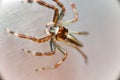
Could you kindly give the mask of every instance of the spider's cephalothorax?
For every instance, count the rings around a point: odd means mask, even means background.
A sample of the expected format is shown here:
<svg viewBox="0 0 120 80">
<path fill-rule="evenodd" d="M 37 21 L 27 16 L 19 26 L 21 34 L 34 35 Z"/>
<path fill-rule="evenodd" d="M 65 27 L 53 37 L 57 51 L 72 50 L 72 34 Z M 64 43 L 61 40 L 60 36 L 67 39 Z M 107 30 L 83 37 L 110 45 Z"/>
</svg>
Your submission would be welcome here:
<svg viewBox="0 0 120 80">
<path fill-rule="evenodd" d="M 67 37 L 68 33 L 68 29 L 67 29 L 64 27 L 59 27 L 59 29 L 55 37 L 56 37 L 57 40 L 65 40 Z"/>
<path fill-rule="evenodd" d="M 70 4 L 74 13 L 74 18 L 70 20 L 66 21 L 62 21 L 63 18 L 65 13 L 65 8 L 63 4 L 58 0 L 51 0 L 53 1 L 62 9 L 60 13 L 58 9 L 58 8 L 51 4 L 49 4 L 41 0 L 25 0 L 30 3 L 31 3 L 35 2 L 39 4 L 40 5 L 47 7 L 53 10 L 54 10 L 54 15 L 53 20 L 49 23 L 46 24 L 46 30 L 47 36 L 42 38 L 38 38 L 31 36 L 18 33 L 13 32 L 15 31 L 11 31 L 8 29 L 6 29 L 6 31 L 13 35 L 17 36 L 18 37 L 26 39 L 31 40 L 38 43 L 49 41 L 50 43 L 50 50 L 52 51 L 48 52 L 33 52 L 29 50 L 21 49 L 24 51 L 35 56 L 50 56 L 55 54 L 56 48 L 64 55 L 62 59 L 52 66 L 45 67 L 38 69 L 36 69 L 36 71 L 50 69 L 54 69 L 58 67 L 65 61 L 67 57 L 67 53 L 64 48 L 63 48 L 56 42 L 59 41 L 70 46 L 74 48 L 79 52 L 80 52 L 83 57 L 84 57 L 86 63 L 87 61 L 87 57 L 84 52 L 81 51 L 80 48 L 81 47 L 83 46 L 81 42 L 75 37 L 71 34 L 85 35 L 89 33 L 87 32 L 79 32 L 71 31 L 65 28 L 64 26 L 75 22 L 78 20 L 78 13 L 76 9 L 75 4 L 71 2 Z"/>
<path fill-rule="evenodd" d="M 67 38 L 68 33 L 68 29 L 64 28 L 66 27 L 61 26 L 57 26 L 55 27 L 53 22 L 51 22 L 46 25 L 47 29 L 46 27 L 46 32 L 49 36 L 51 34 L 52 35 L 53 34 L 56 39 L 56 40 L 60 41 L 58 40 L 63 40 Z"/>
</svg>

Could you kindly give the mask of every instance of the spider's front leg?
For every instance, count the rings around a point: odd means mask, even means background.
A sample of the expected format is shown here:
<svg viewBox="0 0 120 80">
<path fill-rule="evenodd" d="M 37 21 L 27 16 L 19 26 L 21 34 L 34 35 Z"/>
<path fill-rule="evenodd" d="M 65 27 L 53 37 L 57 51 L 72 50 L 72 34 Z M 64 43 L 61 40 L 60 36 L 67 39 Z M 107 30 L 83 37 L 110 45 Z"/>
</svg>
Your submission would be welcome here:
<svg viewBox="0 0 120 80">
<path fill-rule="evenodd" d="M 62 12 L 61 10 L 58 20 L 58 23 L 62 20 L 65 14 L 65 8 L 63 4 L 58 0 L 52 0 L 54 1 L 62 8 Z"/>
<path fill-rule="evenodd" d="M 27 0 L 27 2 L 31 3 L 32 2 L 36 2 L 40 5 L 47 7 L 54 10 L 54 13 L 53 22 L 56 24 L 58 20 L 59 12 L 58 7 L 57 9 L 54 5 L 50 4 L 47 3 L 41 0 Z"/>
<path fill-rule="evenodd" d="M 63 22 L 62 20 L 60 24 L 65 25 L 67 25 L 75 22 L 78 21 L 78 12 L 74 3 L 71 2 L 70 4 L 74 13 L 74 18 L 70 20 L 66 21 Z"/>
<path fill-rule="evenodd" d="M 7 32 L 17 37 L 23 38 L 26 39 L 31 40 L 38 43 L 45 42 L 52 38 L 52 35 L 49 35 L 43 38 L 38 39 L 38 38 L 32 36 L 26 35 L 20 33 L 16 33 L 13 31 L 8 30 L 10 29 L 6 29 Z"/>
</svg>

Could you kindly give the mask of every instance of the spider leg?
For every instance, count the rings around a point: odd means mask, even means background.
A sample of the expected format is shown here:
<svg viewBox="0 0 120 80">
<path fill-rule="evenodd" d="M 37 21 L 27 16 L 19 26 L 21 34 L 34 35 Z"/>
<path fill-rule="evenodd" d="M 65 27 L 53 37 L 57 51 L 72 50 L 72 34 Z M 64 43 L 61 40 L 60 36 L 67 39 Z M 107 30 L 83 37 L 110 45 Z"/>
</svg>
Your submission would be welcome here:
<svg viewBox="0 0 120 80">
<path fill-rule="evenodd" d="M 85 63 L 89 62 L 88 61 L 87 56 L 81 49 L 80 51 L 80 47 L 83 47 L 82 43 L 75 38 L 74 36 L 69 34 L 67 38 L 65 40 L 61 40 L 61 42 L 63 42 L 65 44 L 74 48 L 82 55 L 85 60 Z"/>
<path fill-rule="evenodd" d="M 54 5 L 51 4 L 49 4 L 41 0 L 32 0 L 33 2 L 37 2 L 39 4 L 43 6 L 50 8 L 50 9 L 53 9 L 55 12 L 54 12 L 53 22 L 56 24 L 57 23 L 58 17 L 59 16 L 59 11 L 58 8 L 56 8 Z M 28 0 L 29 1 L 29 0 Z M 30 1 L 31 1 L 31 0 Z"/>
<path fill-rule="evenodd" d="M 34 52 L 29 50 L 21 49 L 24 51 L 34 56 L 51 56 L 55 54 L 55 50 L 56 50 L 55 46 L 53 45 L 52 38 L 50 41 L 50 47 L 51 51 L 49 52 L 43 52 L 45 53 L 39 52 Z"/>
<path fill-rule="evenodd" d="M 44 52 L 35 52 L 28 50 L 22 49 L 23 51 L 28 53 L 34 56 L 51 56 L 55 54 L 55 52 L 54 51 L 46 52 L 42 53 Z"/>
<path fill-rule="evenodd" d="M 47 70 L 51 69 L 55 69 L 59 67 L 66 59 L 67 57 L 67 53 L 62 50 L 63 48 L 60 46 L 54 41 L 53 42 L 56 48 L 58 48 L 58 50 L 60 50 L 63 54 L 64 55 L 61 60 L 60 60 L 55 64 L 51 66 L 40 68 L 35 70 L 38 71 Z"/>
<path fill-rule="evenodd" d="M 88 62 L 88 58 L 85 53 L 81 50 L 80 51 L 80 47 L 79 49 L 78 46 L 73 47 L 79 52 L 80 52 L 84 59 L 85 59 L 85 63 L 87 64 Z"/>
<path fill-rule="evenodd" d="M 25 35 L 20 33 L 16 33 L 13 31 L 8 30 L 10 29 L 6 29 L 7 32 L 17 37 L 23 38 L 26 39 L 31 40 L 38 43 L 45 42 L 52 38 L 52 35 L 49 35 L 45 37 L 39 39 L 35 37 L 27 35 Z"/>
<path fill-rule="evenodd" d="M 88 35 L 90 33 L 86 32 L 79 32 L 73 31 L 69 31 L 70 34 L 74 34 L 83 35 Z"/>
<path fill-rule="evenodd" d="M 59 22 L 62 20 L 65 13 L 65 8 L 63 4 L 58 0 L 52 0 L 54 1 L 62 8 L 62 12 L 61 10 L 58 21 Z"/>
<path fill-rule="evenodd" d="M 67 21 L 63 21 L 59 24 L 66 25 L 76 22 L 77 20 L 78 22 L 78 14 L 75 4 L 71 2 L 70 4 L 74 13 L 74 18 L 70 20 Z"/>
</svg>

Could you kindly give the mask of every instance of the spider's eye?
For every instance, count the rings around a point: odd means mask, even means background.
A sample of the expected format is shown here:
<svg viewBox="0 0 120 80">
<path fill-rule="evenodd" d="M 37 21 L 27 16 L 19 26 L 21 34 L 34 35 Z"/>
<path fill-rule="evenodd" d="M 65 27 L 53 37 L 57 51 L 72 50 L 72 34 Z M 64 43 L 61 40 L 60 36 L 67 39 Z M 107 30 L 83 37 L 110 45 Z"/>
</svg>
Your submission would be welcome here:
<svg viewBox="0 0 120 80">
<path fill-rule="evenodd" d="M 47 22 L 46 27 L 53 27 L 54 25 L 54 23 L 52 22 L 48 23 Z"/>
<path fill-rule="evenodd" d="M 48 27 L 46 28 L 47 32 L 54 32 L 54 28 L 52 27 Z"/>
<path fill-rule="evenodd" d="M 49 22 L 51 23 L 47 23 L 46 26 L 46 32 L 50 34 L 51 33 L 55 33 L 55 29 L 54 24 L 53 22 Z"/>
<path fill-rule="evenodd" d="M 45 27 L 47 27 L 45 28 L 49 27 L 49 23 L 47 23 Z"/>
</svg>

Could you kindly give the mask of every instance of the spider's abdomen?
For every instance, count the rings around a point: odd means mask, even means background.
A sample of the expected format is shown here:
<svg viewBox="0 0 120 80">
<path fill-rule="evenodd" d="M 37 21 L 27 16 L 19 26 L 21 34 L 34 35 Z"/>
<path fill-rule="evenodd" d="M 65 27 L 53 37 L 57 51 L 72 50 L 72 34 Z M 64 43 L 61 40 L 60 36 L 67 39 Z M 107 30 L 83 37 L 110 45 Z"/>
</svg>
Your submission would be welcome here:
<svg viewBox="0 0 120 80">
<path fill-rule="evenodd" d="M 67 38 L 68 31 L 69 30 L 64 27 L 59 27 L 59 29 L 55 37 L 56 37 L 57 40 L 61 40 L 62 39 L 63 40 Z"/>
</svg>

